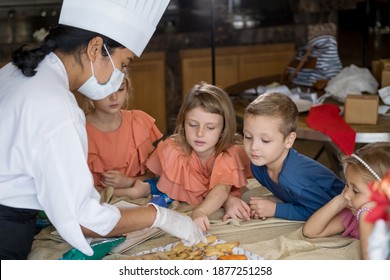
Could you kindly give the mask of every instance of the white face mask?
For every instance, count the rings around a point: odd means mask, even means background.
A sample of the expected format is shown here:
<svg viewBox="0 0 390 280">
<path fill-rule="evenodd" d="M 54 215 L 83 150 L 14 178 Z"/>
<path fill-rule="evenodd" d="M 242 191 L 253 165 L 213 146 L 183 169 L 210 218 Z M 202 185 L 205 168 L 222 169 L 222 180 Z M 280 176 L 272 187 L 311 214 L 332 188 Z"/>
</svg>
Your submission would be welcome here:
<svg viewBox="0 0 390 280">
<path fill-rule="evenodd" d="M 104 43 L 103 45 L 108 55 L 114 70 L 111 75 L 109 80 L 104 84 L 100 84 L 97 80 L 94 75 L 94 70 L 93 65 L 91 60 L 92 76 L 77 90 L 82 94 L 93 100 L 99 100 L 104 98 L 117 91 L 122 83 L 124 78 L 125 74 L 116 68 L 108 51 Z"/>
</svg>

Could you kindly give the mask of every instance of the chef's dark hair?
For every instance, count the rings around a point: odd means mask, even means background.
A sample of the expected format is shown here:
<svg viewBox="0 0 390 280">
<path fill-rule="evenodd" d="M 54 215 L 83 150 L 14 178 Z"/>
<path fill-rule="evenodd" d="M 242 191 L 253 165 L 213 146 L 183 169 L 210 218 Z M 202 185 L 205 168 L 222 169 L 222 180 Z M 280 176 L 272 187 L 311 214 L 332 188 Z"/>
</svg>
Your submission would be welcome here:
<svg viewBox="0 0 390 280">
<path fill-rule="evenodd" d="M 46 55 L 53 51 L 58 50 L 64 53 L 74 55 L 77 61 L 81 64 L 80 55 L 85 49 L 89 41 L 96 36 L 100 36 L 103 40 L 109 51 L 111 54 L 111 50 L 119 47 L 123 48 L 123 45 L 107 37 L 95 32 L 64 25 L 58 25 L 58 26 L 50 30 L 44 41 L 40 47 L 32 49 L 28 49 L 28 45 L 24 45 L 17 49 L 12 54 L 12 63 L 19 68 L 25 76 L 30 77 L 34 76 L 37 71 L 35 70 L 39 64 L 44 58 Z M 102 52 L 103 56 L 107 54 L 103 47 Z"/>
</svg>

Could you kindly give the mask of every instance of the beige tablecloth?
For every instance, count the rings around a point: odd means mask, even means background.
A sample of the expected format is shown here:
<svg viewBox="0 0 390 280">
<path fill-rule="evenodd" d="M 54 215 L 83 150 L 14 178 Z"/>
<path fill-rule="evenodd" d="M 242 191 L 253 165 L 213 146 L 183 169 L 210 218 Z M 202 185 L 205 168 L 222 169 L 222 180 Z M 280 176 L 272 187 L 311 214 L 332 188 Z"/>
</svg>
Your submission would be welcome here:
<svg viewBox="0 0 390 280">
<path fill-rule="evenodd" d="M 265 259 L 273 260 L 276 259 L 293 259 L 297 260 L 308 259 L 321 260 L 319 259 L 353 260 L 360 259 L 359 240 L 343 237 L 340 235 L 324 238 L 311 239 L 305 238 L 302 234 L 302 222 L 292 221 L 282 219 L 272 218 L 265 220 L 254 220 L 246 221 L 236 220 L 222 221 L 223 209 L 220 209 L 211 216 L 210 219 L 212 226 L 209 234 L 216 235 L 221 239 L 231 242 L 239 241 L 241 248 L 261 256 Z M 71 249 L 70 245 L 54 237 L 50 233 L 55 229 L 49 226 L 36 235 L 30 255 L 29 259 L 60 259 L 64 253 Z M 154 238 L 148 240 L 121 254 L 108 255 L 103 259 L 133 259 L 132 255 L 148 250 L 178 241 L 179 239 L 164 233 Z M 270 195 L 267 189 L 259 185 L 256 180 L 250 180 L 243 195 L 243 199 L 247 201 L 250 196 L 265 196 Z M 188 213 L 193 209 L 190 205 L 175 203 L 174 206 L 177 211 Z M 122 198 L 114 198 L 109 191 L 102 196 L 102 200 L 113 204 Z M 148 199 L 143 200 L 132 201 L 143 205 Z"/>
</svg>

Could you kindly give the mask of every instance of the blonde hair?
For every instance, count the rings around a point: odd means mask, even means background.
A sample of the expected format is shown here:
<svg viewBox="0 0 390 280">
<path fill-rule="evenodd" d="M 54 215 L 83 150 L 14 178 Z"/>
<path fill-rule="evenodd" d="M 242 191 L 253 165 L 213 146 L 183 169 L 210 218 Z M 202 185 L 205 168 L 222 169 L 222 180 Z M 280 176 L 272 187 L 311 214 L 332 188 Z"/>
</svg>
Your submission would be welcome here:
<svg viewBox="0 0 390 280">
<path fill-rule="evenodd" d="M 240 135 L 236 133 L 236 119 L 233 105 L 229 96 L 225 91 L 218 87 L 205 82 L 201 82 L 194 85 L 187 95 L 185 96 L 176 120 L 176 125 L 173 137 L 188 155 L 192 152 L 192 148 L 188 143 L 185 137 L 185 122 L 187 113 L 192 109 L 200 107 L 210 113 L 221 115 L 224 121 L 223 129 L 221 133 L 220 139 L 216 145 L 215 150 L 215 156 L 216 156 L 230 147 L 234 144 L 241 141 Z"/>
<path fill-rule="evenodd" d="M 125 101 L 123 105 L 122 104 L 122 109 L 127 109 L 129 106 L 129 101 L 133 96 L 133 89 L 130 77 L 127 75 L 125 75 L 124 80 L 127 92 Z M 82 96 L 82 106 L 81 106 L 85 114 L 87 114 L 95 111 L 95 107 L 93 102 L 94 101 L 83 95 Z"/>
<path fill-rule="evenodd" d="M 385 176 L 390 168 L 390 142 L 379 142 L 367 144 L 354 152 L 358 159 L 352 155 L 342 155 L 340 160 L 342 164 L 344 169 L 349 166 L 362 175 L 363 181 L 367 184 L 372 181 L 377 180 L 373 173 L 377 174 L 381 179 Z M 364 163 L 361 162 L 358 158 L 360 158 Z"/>
<path fill-rule="evenodd" d="M 295 132 L 297 129 L 298 113 L 299 115 L 298 109 L 296 105 L 289 96 L 279 93 L 273 93 L 269 92 L 271 93 L 266 93 L 259 96 L 246 107 L 244 115 L 244 120 L 248 115 L 261 116 L 266 116 L 270 117 L 281 118 L 282 120 L 279 130 L 283 135 L 285 139 L 291 132 Z"/>
</svg>

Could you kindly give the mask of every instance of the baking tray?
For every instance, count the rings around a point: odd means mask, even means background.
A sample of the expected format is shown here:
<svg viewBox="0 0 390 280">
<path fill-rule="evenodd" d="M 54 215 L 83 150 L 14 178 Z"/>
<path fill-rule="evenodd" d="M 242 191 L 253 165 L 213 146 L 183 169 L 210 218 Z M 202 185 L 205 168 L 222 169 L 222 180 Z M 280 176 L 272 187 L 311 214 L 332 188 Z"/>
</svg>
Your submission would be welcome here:
<svg viewBox="0 0 390 280">
<path fill-rule="evenodd" d="M 180 241 L 172 243 L 171 243 L 167 245 L 153 248 L 153 249 L 143 251 L 133 255 L 134 256 L 140 256 L 146 254 L 154 253 L 159 252 L 165 252 L 172 251 L 172 250 Z M 244 249 L 238 246 L 237 246 L 232 249 L 233 254 L 242 254 L 246 256 L 248 260 L 264 260 L 264 258 L 258 255 Z M 215 241 L 207 245 L 215 245 L 221 243 L 226 243 L 226 241 L 221 239 L 216 239 Z M 205 257 L 202 259 L 207 260 L 216 260 L 218 256 L 213 256 L 209 257 Z"/>
</svg>

